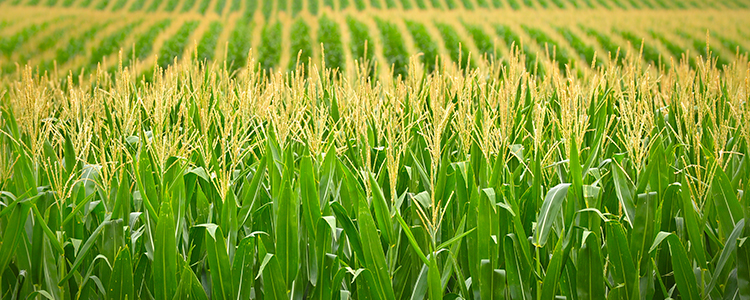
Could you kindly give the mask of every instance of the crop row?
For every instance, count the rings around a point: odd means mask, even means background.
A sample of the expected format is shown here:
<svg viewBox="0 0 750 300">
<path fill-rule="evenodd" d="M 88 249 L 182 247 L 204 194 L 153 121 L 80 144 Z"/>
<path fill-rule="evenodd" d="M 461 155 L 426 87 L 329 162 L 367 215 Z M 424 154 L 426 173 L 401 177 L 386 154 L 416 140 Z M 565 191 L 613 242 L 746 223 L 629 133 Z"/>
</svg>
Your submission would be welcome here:
<svg viewBox="0 0 750 300">
<path fill-rule="evenodd" d="M 594 9 L 601 8 L 610 10 L 615 9 L 621 10 L 638 9 L 685 9 L 706 8 L 729 9 L 743 9 L 750 8 L 750 0 L 719 1 L 715 2 L 697 1 L 686 2 L 677 0 L 530 0 L 460 0 L 460 4 L 455 0 L 430 0 L 430 7 L 437 9 L 464 9 L 469 10 L 493 8 L 498 9 Z M 168 0 L 162 8 L 162 0 L 62 0 L 62 7 L 80 7 L 84 8 L 92 6 L 92 2 L 96 1 L 94 8 L 101 10 L 109 9 L 116 11 L 121 9 L 130 3 L 130 11 L 136 11 L 145 10 L 150 12 L 162 10 L 170 12 L 175 10 L 181 1 L 183 1 L 183 12 L 193 10 L 196 0 Z M 369 7 L 376 9 L 402 9 L 407 10 L 415 8 L 424 9 L 429 8 L 425 0 L 400 0 L 400 6 L 393 0 L 366 0 L 338 0 L 340 9 L 346 9 L 352 1 L 356 10 L 363 10 Z M 304 3 L 307 2 L 307 10 L 314 15 L 318 14 L 318 2 L 323 1 L 324 5 L 333 9 L 336 0 L 267 0 L 263 8 L 269 15 L 275 11 L 287 11 L 289 1 L 291 1 L 291 14 L 295 15 L 304 9 Z M 224 13 L 224 9 L 227 0 L 202 0 L 197 9 L 199 13 L 205 13 L 212 4 L 216 13 L 220 15 Z M 57 6 L 58 0 L 48 0 L 44 3 L 40 0 L 14 0 L 8 3 L 14 5 L 35 5 Z M 229 12 L 240 11 L 241 0 L 232 0 Z"/>
<path fill-rule="evenodd" d="M 678 61 L 684 52 L 690 51 L 689 63 L 695 68 L 695 55 L 714 58 L 722 66 L 730 61 L 728 54 L 739 50 L 741 54 L 748 53 L 744 44 L 721 36 L 711 41 L 711 55 L 707 56 L 705 40 L 697 38 L 682 30 L 677 30 L 672 37 L 651 29 L 648 35 L 640 35 L 636 31 L 588 28 L 581 25 L 578 32 L 575 28 L 555 27 L 548 31 L 533 26 L 521 25 L 519 32 L 504 24 L 490 24 L 491 32 L 476 23 L 462 22 L 456 26 L 445 22 L 425 23 L 408 20 L 395 21 L 375 18 L 374 27 L 369 28 L 366 22 L 355 20 L 353 16 L 348 16 L 343 23 L 349 33 L 348 46 L 342 43 L 340 21 L 324 16 L 317 19 L 317 26 L 312 26 L 303 18 L 297 18 L 291 31 L 282 30 L 286 25 L 281 22 L 263 25 L 257 58 L 265 70 L 278 67 L 291 68 L 297 63 L 297 53 L 302 50 L 302 64 L 306 63 L 308 58 L 319 59 L 311 54 L 322 42 L 327 65 L 341 70 L 345 69 L 347 53 L 351 53 L 353 59 L 361 63 L 367 58 L 370 75 L 374 75 L 377 54 L 382 53 L 385 61 L 379 62 L 384 70 L 394 66 L 394 75 L 404 75 L 409 55 L 421 52 L 424 67 L 429 73 L 436 68 L 435 59 L 443 46 L 450 61 L 461 62 L 461 68 L 477 67 L 478 59 L 484 57 L 491 59 L 501 54 L 501 41 L 508 51 L 520 50 L 524 53 L 528 70 L 543 72 L 541 63 L 547 54 L 558 63 L 557 67 L 564 70 L 567 65 L 580 68 L 590 66 L 597 52 L 601 52 L 596 67 L 608 63 L 607 57 L 619 54 L 618 64 L 626 53 L 641 54 L 645 62 L 669 68 L 671 57 Z M 162 20 L 134 38 L 134 49 L 122 42 L 132 35 L 137 22 L 122 27 L 101 38 L 98 45 L 93 46 L 86 67 L 93 67 L 103 58 L 114 53 L 121 47 L 125 47 L 124 63 L 129 64 L 133 53 L 141 60 L 151 54 L 154 41 L 169 24 L 169 20 Z M 227 61 L 233 71 L 245 65 L 252 38 L 251 16 L 238 18 L 228 33 Z M 181 56 L 188 44 L 195 22 L 190 22 L 179 29 L 177 33 L 168 37 L 160 50 L 159 65 L 163 67 L 172 63 L 173 58 Z M 0 52 L 6 56 L 17 51 L 25 42 L 44 29 L 44 24 L 31 24 L 0 37 Z M 201 59 L 213 60 L 217 51 L 225 50 L 217 42 L 225 26 L 224 21 L 216 21 L 207 25 L 207 31 L 199 39 L 197 56 Z M 93 30 L 84 37 L 71 38 L 63 48 L 56 50 L 54 57 L 58 64 L 64 64 L 74 57 L 86 53 L 85 45 L 99 31 Z M 312 27 L 317 27 L 317 41 L 312 42 Z M 4 64 L 6 75 L 14 69 L 13 64 Z M 251 10 L 258 0 L 246 0 L 246 4 Z M 278 66 L 288 52 L 288 65 Z M 48 38 L 46 44 L 55 45 L 58 38 Z M 22 63 L 28 61 L 30 53 L 18 58 Z M 406 45 L 413 43 L 414 53 L 407 50 Z M 44 63 L 48 70 L 52 65 L 52 59 Z M 284 35 L 289 36 L 290 44 L 284 44 Z"/>
<path fill-rule="evenodd" d="M 175 59 L 181 58 L 189 41 L 189 38 L 192 33 L 199 25 L 199 21 L 186 21 L 181 26 L 176 33 L 167 39 L 162 46 L 160 50 L 157 62 L 158 67 L 166 68 Z"/>
<path fill-rule="evenodd" d="M 146 299 L 300 299 L 323 300 L 372 299 L 488 300 L 493 299 L 743 299 L 750 297 L 750 119 L 749 92 L 750 66 L 744 57 L 731 73 L 708 66 L 692 72 L 680 67 L 654 71 L 630 60 L 582 74 L 530 75 L 513 55 L 505 64 L 481 64 L 475 72 L 443 67 L 429 77 L 409 68 L 406 80 L 364 83 L 349 75 L 337 81 L 326 70 L 306 77 L 278 76 L 266 81 L 253 71 L 234 76 L 215 64 L 201 67 L 193 57 L 154 75 L 153 85 L 120 73 L 110 74 L 111 82 L 90 81 L 67 85 L 41 77 L 27 76 L 11 81 L 1 102 L 0 127 L 0 299 L 12 299 Z M 279 23 L 268 23 L 263 32 L 277 30 Z M 511 71 L 494 77 L 504 65 Z"/>
</svg>

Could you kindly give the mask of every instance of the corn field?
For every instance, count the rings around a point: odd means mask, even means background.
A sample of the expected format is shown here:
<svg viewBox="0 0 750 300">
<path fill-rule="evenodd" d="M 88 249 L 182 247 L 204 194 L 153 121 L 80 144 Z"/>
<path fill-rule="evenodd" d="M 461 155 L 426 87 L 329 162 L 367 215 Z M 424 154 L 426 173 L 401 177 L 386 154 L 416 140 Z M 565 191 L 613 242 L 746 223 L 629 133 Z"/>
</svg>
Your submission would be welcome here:
<svg viewBox="0 0 750 300">
<path fill-rule="evenodd" d="M 298 65 L 292 73 L 266 72 L 252 56 L 241 72 L 188 57 L 163 69 L 157 66 L 148 81 L 123 62 L 111 73 L 101 69 L 88 77 L 41 75 L 28 66 L 3 86 L 0 120 L 0 295 L 3 299 L 373 299 L 750 299 L 750 223 L 750 158 L 750 65 L 746 56 L 736 55 L 729 65 L 717 65 L 717 58 L 694 57 L 672 62 L 672 67 L 656 69 L 637 53 L 628 53 L 594 68 L 561 70 L 556 60 L 536 58 L 544 74 L 527 69 L 527 56 L 516 49 L 502 59 L 459 63 L 443 55 L 428 73 L 419 56 L 409 58 L 402 76 L 374 80 L 366 62 L 347 74 L 315 64 Z"/>
</svg>

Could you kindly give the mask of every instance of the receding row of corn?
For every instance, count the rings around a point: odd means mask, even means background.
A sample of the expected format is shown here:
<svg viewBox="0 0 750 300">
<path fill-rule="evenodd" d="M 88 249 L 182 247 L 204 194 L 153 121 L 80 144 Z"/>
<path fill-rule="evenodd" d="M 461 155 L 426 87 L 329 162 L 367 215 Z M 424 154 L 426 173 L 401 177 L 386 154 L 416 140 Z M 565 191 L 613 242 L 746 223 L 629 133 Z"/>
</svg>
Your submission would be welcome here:
<svg viewBox="0 0 750 300">
<path fill-rule="evenodd" d="M 685 2 L 677 0 L 656 0 L 654 4 L 648 0 L 585 0 L 581 1 L 575 0 L 493 0 L 491 5 L 487 0 L 476 0 L 476 4 L 471 0 L 462 0 L 460 7 L 455 0 L 432 0 L 432 9 L 440 9 L 447 8 L 451 10 L 458 9 L 472 10 L 479 9 L 511 9 L 515 10 L 524 9 L 617 9 L 622 10 L 645 9 L 703 9 L 707 8 L 732 9 L 745 9 L 750 7 L 750 3 L 745 0 L 719 1 L 695 1 Z M 58 6 L 67 7 L 92 8 L 100 10 L 122 11 L 127 5 L 130 12 L 144 10 L 148 12 L 163 11 L 174 12 L 179 4 L 182 12 L 193 11 L 196 0 L 169 0 L 162 6 L 162 0 L 152 0 L 146 8 L 146 0 L 134 0 L 128 7 L 128 0 L 64 0 L 61 5 L 55 0 L 14 0 L 8 2 L 13 5 L 43 6 L 52 7 Z M 369 8 L 378 9 L 414 9 L 410 0 L 400 0 L 402 6 L 398 6 L 394 0 L 384 0 L 384 5 L 377 0 L 370 0 Z M 296 14 L 302 10 L 305 2 L 307 3 L 307 10 L 314 15 L 318 13 L 318 0 L 291 0 L 292 14 Z M 216 0 L 213 7 L 216 14 L 221 15 L 225 13 L 226 0 Z M 205 14 L 211 0 L 203 0 L 196 11 Z M 353 0 L 357 10 L 364 10 L 369 7 L 364 0 Z M 235 0 L 227 13 L 240 10 L 241 2 Z M 285 11 L 287 6 L 286 0 L 278 0 L 278 11 Z M 416 7 L 420 9 L 428 9 L 423 0 L 416 0 Z M 349 0 L 341 0 L 338 10 L 347 8 Z M 330 4 L 329 8 L 334 9 L 334 5 Z"/>
<path fill-rule="evenodd" d="M 5 299 L 319 299 L 628 299 L 748 299 L 750 295 L 750 222 L 750 163 L 747 156 L 750 139 L 750 70 L 746 56 L 721 69 L 699 57 L 696 69 L 684 63 L 662 73 L 641 64 L 637 57 L 624 56 L 623 62 L 572 77 L 560 73 L 554 62 L 544 61 L 545 76 L 529 74 L 523 55 L 515 55 L 468 71 L 442 59 L 431 74 L 413 56 L 403 80 L 374 81 L 364 69 L 353 78 L 308 64 L 305 72 L 267 74 L 253 61 L 240 74 L 186 60 L 165 70 L 157 69 L 151 83 L 140 82 L 127 68 L 61 86 L 58 79 L 35 76 L 30 67 L 2 93 L 0 129 L 0 298 Z"/>
<path fill-rule="evenodd" d="M 293 70 L 298 62 L 297 54 L 303 51 L 299 63 L 317 62 L 325 55 L 327 67 L 346 71 L 356 68 L 355 62 L 367 61 L 371 65 L 379 64 L 381 69 L 369 68 L 375 76 L 392 72 L 394 76 L 404 76 L 408 67 L 408 55 L 412 52 L 424 52 L 422 61 L 430 72 L 434 67 L 434 58 L 444 49 L 451 59 L 465 67 L 475 67 L 480 58 L 504 54 L 516 44 L 526 52 L 527 68 L 533 73 L 542 75 L 545 71 L 537 57 L 551 56 L 558 62 L 557 67 L 564 71 L 567 64 L 573 67 L 602 66 L 609 56 L 622 58 L 620 53 L 630 49 L 642 51 L 644 61 L 666 69 L 687 54 L 692 68 L 698 67 L 693 56 L 697 54 L 718 59 L 718 65 L 727 65 L 734 53 L 747 54 L 748 48 L 741 41 L 742 33 L 711 33 L 704 41 L 682 29 L 652 29 L 642 32 L 616 29 L 600 31 L 580 25 L 546 28 L 538 25 L 512 26 L 500 23 L 486 25 L 476 22 L 417 21 L 408 19 L 383 19 L 376 16 L 356 20 L 352 14 L 345 17 L 324 15 L 311 21 L 303 17 L 257 24 L 253 22 L 251 16 L 244 16 L 232 21 L 210 21 L 202 26 L 199 20 L 174 20 L 167 18 L 153 22 L 120 22 L 110 19 L 83 29 L 71 30 L 69 34 L 62 34 L 75 20 L 71 18 L 59 17 L 39 24 L 35 22 L 14 28 L 0 38 L 0 54 L 7 59 L 2 65 L 3 76 L 18 72 L 15 61 L 22 65 L 32 59 L 39 64 L 39 72 L 80 73 L 81 69 L 92 70 L 107 57 L 109 72 L 114 72 L 117 66 L 117 48 L 125 48 L 123 58 L 128 66 L 134 57 L 143 62 L 146 69 L 155 63 L 164 68 L 184 55 L 198 55 L 199 60 L 225 62 L 232 71 L 243 68 L 252 45 L 254 27 L 259 38 L 255 50 L 263 68 Z M 57 48 L 53 55 L 44 59 L 45 53 Z M 158 55 L 156 62 L 150 59 Z"/>
</svg>

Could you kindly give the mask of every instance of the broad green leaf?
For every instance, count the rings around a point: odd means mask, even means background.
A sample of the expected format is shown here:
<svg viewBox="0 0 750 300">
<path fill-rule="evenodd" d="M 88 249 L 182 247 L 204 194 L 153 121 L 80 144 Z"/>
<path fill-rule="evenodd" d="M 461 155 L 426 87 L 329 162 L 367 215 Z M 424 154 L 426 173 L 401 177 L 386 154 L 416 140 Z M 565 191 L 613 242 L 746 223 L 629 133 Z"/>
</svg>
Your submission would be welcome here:
<svg viewBox="0 0 750 300">
<path fill-rule="evenodd" d="M 298 212 L 299 200 L 296 193 L 293 192 L 291 178 L 285 177 L 281 186 L 282 190 L 278 200 L 278 209 L 275 226 L 276 238 L 276 257 L 277 262 L 281 267 L 282 277 L 286 283 L 287 288 L 291 288 L 292 282 L 296 276 L 298 268 L 299 259 L 298 246 L 299 240 L 297 224 L 298 224 Z"/>
<path fill-rule="evenodd" d="M 619 294 L 624 296 L 620 299 L 632 299 L 639 298 L 638 294 L 639 290 L 636 266 L 630 252 L 627 239 L 622 224 L 616 221 L 606 221 L 606 226 L 608 259 L 611 263 L 611 273 Z"/>
<path fill-rule="evenodd" d="M 582 241 L 582 245 L 578 253 L 578 261 L 577 265 L 578 269 L 577 278 L 577 294 L 579 300 L 599 299 L 605 295 L 605 284 L 604 271 L 598 238 L 594 232 L 585 232 Z"/>
<path fill-rule="evenodd" d="M 154 238 L 154 260 L 153 264 L 154 276 L 153 274 L 155 291 L 154 296 L 159 299 L 166 299 L 173 296 L 177 287 L 177 277 L 173 274 L 177 274 L 177 248 L 175 238 L 175 226 L 170 201 L 163 201 L 160 209 L 160 213 L 156 231 Z"/>
<path fill-rule="evenodd" d="M 288 300 L 288 291 L 281 273 L 281 268 L 275 256 L 269 253 L 264 258 L 259 271 L 262 275 L 263 279 L 263 294 L 265 299 L 278 300 Z"/>
<path fill-rule="evenodd" d="M 390 210 L 385 198 L 382 190 L 378 184 L 377 181 L 371 172 L 368 177 L 369 179 L 370 188 L 372 192 L 373 205 L 377 222 L 377 224 L 384 239 L 389 244 L 395 244 L 394 238 L 393 227 L 391 220 Z"/>
<path fill-rule="evenodd" d="M 693 272 L 691 261 L 688 257 L 684 247 L 677 236 L 673 233 L 659 232 L 650 248 L 649 252 L 653 252 L 662 242 L 667 241 L 671 255 L 671 260 L 673 268 L 673 272 L 678 289 L 683 299 L 688 299 L 697 300 L 701 299 L 698 289 L 696 278 Z"/>
<path fill-rule="evenodd" d="M 528 275 L 524 270 L 521 265 L 520 253 L 516 249 L 517 239 L 514 234 L 508 234 L 504 239 L 504 251 L 506 266 L 506 272 L 508 283 L 508 287 L 510 298 L 514 300 L 519 299 L 531 299 L 531 283 Z"/>
<path fill-rule="evenodd" d="M 562 204 L 568 192 L 568 188 L 572 185 L 568 183 L 562 183 L 552 188 L 547 194 L 540 210 L 537 220 L 537 225 L 533 237 L 533 242 L 536 247 L 542 247 L 546 244 L 552 225 L 557 219 L 562 209 Z"/>
<path fill-rule="evenodd" d="M 386 264 L 385 257 L 372 215 L 371 215 L 366 203 L 360 198 L 358 214 L 359 231 L 364 257 L 365 266 L 372 271 L 378 283 L 378 289 L 382 299 L 389 300 L 394 300 L 395 298 L 390 277 L 388 273 L 388 268 Z"/>
<path fill-rule="evenodd" d="M 717 167 L 711 184 L 711 194 L 718 217 L 720 228 L 724 235 L 727 235 L 743 217 L 743 211 L 734 190 L 731 187 L 728 177 L 720 167 Z"/>
<path fill-rule="evenodd" d="M 215 299 L 226 300 L 233 299 L 236 292 L 233 286 L 232 270 L 230 268 L 228 253 L 226 247 L 226 242 L 223 236 L 221 227 L 206 227 L 206 244 L 208 263 L 210 269 L 212 286 L 211 299 Z"/>
<path fill-rule="evenodd" d="M 119 250 L 114 263 L 107 291 L 107 299 L 114 300 L 118 300 L 135 299 L 133 275 L 130 250 L 127 245 Z"/>
<path fill-rule="evenodd" d="M 254 285 L 253 269 L 255 258 L 255 237 L 249 236 L 241 240 L 238 248 L 235 254 L 232 266 L 232 272 L 233 286 L 236 290 L 234 299 L 241 300 L 248 300 L 251 296 L 251 289 Z"/>
</svg>

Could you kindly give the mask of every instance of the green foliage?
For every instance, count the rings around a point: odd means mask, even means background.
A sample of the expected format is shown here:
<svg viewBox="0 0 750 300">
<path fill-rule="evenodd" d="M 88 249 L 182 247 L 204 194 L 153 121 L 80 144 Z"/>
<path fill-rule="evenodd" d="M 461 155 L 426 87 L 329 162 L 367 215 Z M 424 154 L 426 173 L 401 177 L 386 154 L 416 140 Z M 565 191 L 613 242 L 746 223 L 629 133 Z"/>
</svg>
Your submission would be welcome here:
<svg viewBox="0 0 750 300">
<path fill-rule="evenodd" d="M 549 56 L 555 60 L 558 64 L 558 68 L 562 71 L 566 70 L 566 65 L 571 65 L 570 68 L 574 67 L 572 64 L 574 63 L 568 53 L 566 49 L 559 46 L 552 38 L 539 28 L 531 27 L 525 25 L 521 25 L 524 30 L 533 40 L 535 40 L 542 50 L 547 52 Z"/>
<path fill-rule="evenodd" d="M 158 35 L 171 25 L 171 19 L 164 19 L 157 22 L 150 27 L 143 33 L 137 37 L 134 45 L 133 52 L 136 57 L 140 59 L 144 59 L 149 56 L 152 52 L 153 48 L 153 44 L 156 39 Z M 130 55 L 130 51 L 124 51 L 124 55 L 126 59 L 125 63 L 129 62 Z"/>
<path fill-rule="evenodd" d="M 558 27 L 557 30 L 569 44 L 577 53 L 583 63 L 590 66 L 594 60 L 596 55 L 594 48 L 588 45 L 578 36 L 569 28 L 563 27 Z M 597 61 L 595 66 L 601 66 L 603 62 Z"/>
<path fill-rule="evenodd" d="M 183 3 L 181 11 L 184 12 L 188 12 L 192 10 L 195 5 L 196 1 L 197 0 L 182 0 L 182 4 Z M 137 0 L 135 1 L 139 1 L 141 0 Z"/>
<path fill-rule="evenodd" d="M 738 53 L 742 55 L 747 55 L 750 51 L 746 46 L 737 42 L 736 40 L 728 38 L 724 36 L 713 33 L 710 35 L 714 38 L 718 39 L 721 44 L 732 53 L 734 54 Z"/>
<path fill-rule="evenodd" d="M 385 0 L 386 6 L 389 9 L 397 9 L 398 7 L 395 1 L 396 0 Z"/>
<path fill-rule="evenodd" d="M 209 7 L 212 2 L 212 0 L 201 0 L 201 1 L 198 7 L 198 12 L 203 15 L 205 14 Z M 221 1 L 226 1 L 224 0 L 218 0 Z"/>
<path fill-rule="evenodd" d="M 686 50 L 670 41 L 662 34 L 653 30 L 650 30 L 650 35 L 655 39 L 662 43 L 670 53 L 676 62 L 683 58 L 683 54 L 689 54 Z M 694 53 L 688 57 L 691 67 L 696 68 L 694 56 Z"/>
<path fill-rule="evenodd" d="M 522 0 L 523 3 L 526 8 L 534 8 L 535 4 L 534 6 L 533 0 Z"/>
<path fill-rule="evenodd" d="M 436 43 L 432 38 L 424 24 L 418 22 L 406 20 L 405 22 L 407 30 L 410 32 L 416 46 L 423 55 L 421 58 L 425 68 L 426 72 L 431 73 L 436 69 L 436 60 L 439 54 L 438 51 L 438 47 Z"/>
<path fill-rule="evenodd" d="M 227 46 L 227 55 L 226 60 L 230 71 L 234 71 L 246 65 L 251 44 L 252 26 L 241 20 L 239 20 L 230 34 L 229 38 L 229 42 Z"/>
<path fill-rule="evenodd" d="M 316 16 L 318 13 L 320 2 L 322 0 L 309 0 L 307 1 L 308 5 L 308 10 L 311 15 Z"/>
<path fill-rule="evenodd" d="M 116 0 L 112 7 L 112 11 L 115 12 L 119 11 L 125 7 L 125 6 L 128 2 L 128 0 Z M 51 0 L 48 3 L 48 6 L 52 6 L 56 5 L 54 3 L 50 4 L 49 3 L 52 1 L 56 2 L 58 0 Z"/>
<path fill-rule="evenodd" d="M 628 31 L 620 31 L 619 34 L 634 47 L 636 51 L 642 51 L 642 57 L 648 62 L 656 66 L 660 66 L 664 65 L 668 67 L 669 65 L 667 61 L 665 61 L 659 51 L 651 45 L 645 43 L 645 40 L 637 36 L 633 33 Z"/>
<path fill-rule="evenodd" d="M 276 67 L 279 63 L 281 56 L 281 40 L 282 28 L 280 22 L 276 22 L 265 25 L 261 33 L 261 44 L 259 45 L 258 52 L 261 68 L 268 71 Z"/>
<path fill-rule="evenodd" d="M 258 5 L 258 0 L 245 0 L 245 8 L 243 12 L 243 17 L 245 20 L 245 22 L 248 22 L 253 19 L 253 17 L 257 9 Z"/>
<path fill-rule="evenodd" d="M 176 9 L 180 2 L 180 0 L 167 0 L 166 4 L 165 5 L 164 11 L 171 12 L 172 12 Z"/>
<path fill-rule="evenodd" d="M 199 21 L 185 21 L 175 34 L 165 41 L 160 50 L 157 62 L 158 66 L 165 68 L 172 63 L 174 59 L 179 60 L 182 56 L 188 43 L 190 35 L 199 26 Z"/>
<path fill-rule="evenodd" d="M 477 6 L 481 8 L 489 8 L 489 2 L 488 4 L 487 0 L 477 0 Z"/>
<path fill-rule="evenodd" d="M 232 0 L 231 3 L 229 10 L 230 14 L 232 12 L 239 12 L 241 8 L 242 4 L 242 0 Z"/>
<path fill-rule="evenodd" d="M 142 10 L 146 2 L 146 0 L 134 0 L 131 5 L 129 9 L 130 12 L 133 12 Z M 189 1 L 195 1 L 193 0 L 186 0 Z M 69 0 L 64 0 L 67 1 Z"/>
<path fill-rule="evenodd" d="M 427 9 L 427 5 L 425 1 L 426 0 L 415 0 L 415 3 L 419 9 L 423 10 Z M 407 0 L 403 0 L 405 1 Z"/>
<path fill-rule="evenodd" d="M 450 10 L 453 10 L 457 8 L 457 4 L 455 0 L 445 0 L 446 7 Z"/>
<path fill-rule="evenodd" d="M 471 36 L 481 56 L 485 56 L 486 54 L 487 59 L 494 59 L 496 52 L 495 46 L 490 36 L 485 32 L 481 26 L 467 23 L 464 23 L 464 26 L 468 32 Z"/>
<path fill-rule="evenodd" d="M 462 0 L 462 3 L 465 9 L 470 10 L 474 10 L 474 5 L 472 1 L 470 0 Z"/>
<path fill-rule="evenodd" d="M 291 43 L 289 69 L 294 70 L 298 63 L 305 71 L 309 61 L 312 57 L 313 51 L 313 42 L 310 36 L 311 29 L 303 19 L 299 18 L 291 25 L 290 31 Z"/>
<path fill-rule="evenodd" d="M 611 10 L 612 8 L 608 2 L 608 0 L 597 0 L 597 2 L 599 5 L 599 6 L 608 10 Z"/>
<path fill-rule="evenodd" d="M 364 0 L 353 0 L 354 4 L 356 9 L 360 11 L 364 10 L 366 8 L 366 4 Z M 342 6 L 343 8 L 343 5 Z"/>
<path fill-rule="evenodd" d="M 450 68 L 398 82 L 358 82 L 356 78 L 332 79 L 325 70 L 305 77 L 278 76 L 268 80 L 251 73 L 230 74 L 217 65 L 201 66 L 194 60 L 139 80 L 125 74 L 102 74 L 105 83 L 10 79 L 0 110 L 0 159 L 3 175 L 0 179 L 0 297 L 10 299 L 266 299 L 704 299 L 742 299 L 750 295 L 750 223 L 750 164 L 746 159 L 749 144 L 745 76 L 750 70 L 745 59 L 728 73 L 699 60 L 699 70 L 639 68 L 639 62 L 626 61 L 627 66 L 607 66 L 582 74 L 536 75 L 523 72 L 523 64 L 511 56 L 501 77 L 492 68 L 471 72 Z M 654 95 L 673 95 L 656 106 Z M 664 84 L 666 78 L 680 78 L 680 84 Z M 724 86 L 734 89 L 734 93 L 716 91 Z"/>
<path fill-rule="evenodd" d="M 728 60 L 715 51 L 715 47 L 712 47 L 709 36 L 707 34 L 705 39 L 697 38 L 683 30 L 677 29 L 677 34 L 681 37 L 687 40 L 692 46 L 697 51 L 698 55 L 716 60 L 720 66 L 729 64 Z"/>
<path fill-rule="evenodd" d="M 109 5 L 110 1 L 108 0 L 99 0 L 101 1 L 97 2 L 96 9 L 98 10 L 102 10 L 106 9 Z"/>
<path fill-rule="evenodd" d="M 17 50 L 27 41 L 36 35 L 36 34 L 49 26 L 50 25 L 46 22 L 40 24 L 38 23 L 34 23 L 30 25 L 23 28 L 9 37 L 4 37 L 0 38 L 0 52 L 7 57 Z"/>
<path fill-rule="evenodd" d="M 522 7 L 521 6 L 518 1 L 519 0 L 508 0 L 508 3 L 510 7 L 514 10 L 518 10 Z"/>
<path fill-rule="evenodd" d="M 101 30 L 106 28 L 110 23 L 105 23 L 103 24 L 97 24 L 82 33 L 78 36 L 70 38 L 63 48 L 58 48 L 56 52 L 55 59 L 60 66 L 64 64 L 73 58 L 86 51 L 86 44 L 95 37 L 96 34 Z"/>
<path fill-rule="evenodd" d="M 303 10 L 304 3 L 303 0 L 291 0 L 292 2 L 292 15 L 295 16 L 301 11 Z"/>
<path fill-rule="evenodd" d="M 74 4 L 76 0 L 65 0 L 62 2 L 62 6 L 65 7 L 70 7 Z"/>
<path fill-rule="evenodd" d="M 122 43 L 132 32 L 134 28 L 141 24 L 141 20 L 125 25 L 104 38 L 100 41 L 97 47 L 93 48 L 90 56 L 89 68 L 94 69 L 97 64 L 103 60 L 103 58 L 118 51 L 122 45 Z"/>
<path fill-rule="evenodd" d="M 339 69 L 339 72 L 343 71 L 345 66 L 345 58 L 344 47 L 340 37 L 341 37 L 341 30 L 338 23 L 324 15 L 319 20 L 318 39 L 318 43 L 323 45 L 324 49 L 324 59 L 326 68 L 335 69 Z"/>
<path fill-rule="evenodd" d="M 215 11 L 217 15 L 223 15 L 223 12 L 226 5 L 226 0 L 216 0 L 215 6 L 214 7 L 214 11 Z"/>
<path fill-rule="evenodd" d="M 277 12 L 286 11 L 287 11 L 288 5 L 288 1 L 290 0 L 276 0 L 277 7 L 276 5 Z"/>
<path fill-rule="evenodd" d="M 154 12 L 158 10 L 162 2 L 162 0 L 151 0 L 151 4 L 149 6 L 147 10 L 149 12 Z"/>
<path fill-rule="evenodd" d="M 199 61 L 210 61 L 214 58 L 217 47 L 217 41 L 223 29 L 223 23 L 219 21 L 214 21 L 210 23 L 208 30 L 204 33 L 199 42 L 197 48 L 197 56 Z"/>
<path fill-rule="evenodd" d="M 560 9 L 564 9 L 566 6 L 563 0 L 551 0 L 554 5 L 558 8 Z"/>
<path fill-rule="evenodd" d="M 608 52 L 608 57 L 615 59 L 616 63 L 621 63 L 624 55 L 624 51 L 622 51 L 620 46 L 615 43 L 609 36 L 602 33 L 592 28 L 588 28 L 580 27 L 590 36 L 596 39 L 599 44 Z"/>
<path fill-rule="evenodd" d="M 441 9 L 443 8 L 441 0 L 430 0 L 433 9 Z"/>
<path fill-rule="evenodd" d="M 537 0 L 538 3 L 541 8 L 546 9 L 549 7 L 549 2 L 548 4 L 547 0 Z"/>
<path fill-rule="evenodd" d="M 370 6 L 373 8 L 377 9 L 381 9 L 382 7 L 380 1 L 381 0 L 370 0 Z"/>
<path fill-rule="evenodd" d="M 460 38 L 458 34 L 451 25 L 443 23 L 434 23 L 439 31 L 452 60 L 457 63 L 460 67 L 465 69 L 470 67 L 474 67 L 475 62 L 470 60 L 470 55 L 468 47 L 464 46 L 465 44 Z"/>
<path fill-rule="evenodd" d="M 264 20 L 269 21 L 274 9 L 274 0 L 263 0 L 262 11 L 263 17 L 264 15 Z"/>
<path fill-rule="evenodd" d="M 324 6 L 330 8 L 330 9 L 334 9 L 335 7 L 334 0 L 323 0 L 323 2 Z"/>
<path fill-rule="evenodd" d="M 388 68 L 393 68 L 393 76 L 396 77 L 400 76 L 405 78 L 408 65 L 408 54 L 404 45 L 404 42 L 399 29 L 395 24 L 379 18 L 375 18 L 375 20 L 383 42 L 383 53 L 388 63 Z"/>
<path fill-rule="evenodd" d="M 376 41 L 372 39 L 369 33 L 369 29 L 367 25 L 357 20 L 351 16 L 347 16 L 346 22 L 348 26 L 351 39 L 350 44 L 350 48 L 353 58 L 361 63 L 362 63 L 364 58 L 366 58 L 371 69 L 371 75 L 374 75 L 374 68 L 371 67 L 374 62 L 376 49 Z"/>
<path fill-rule="evenodd" d="M 531 51 L 527 44 L 522 44 L 520 36 L 513 32 L 509 26 L 501 24 L 495 25 L 495 28 L 497 33 L 500 38 L 505 42 L 507 47 L 512 50 L 517 49 L 523 52 L 525 56 L 525 61 L 526 67 L 531 73 L 537 72 L 538 69 L 541 69 L 541 65 L 538 64 L 536 52 Z"/>
<path fill-rule="evenodd" d="M 413 8 L 413 4 L 412 4 L 411 0 L 400 0 L 401 5 L 403 10 L 409 10 Z"/>
<path fill-rule="evenodd" d="M 83 0 L 79 2 L 78 6 L 82 8 L 88 8 L 93 1 L 94 0 Z"/>
</svg>

